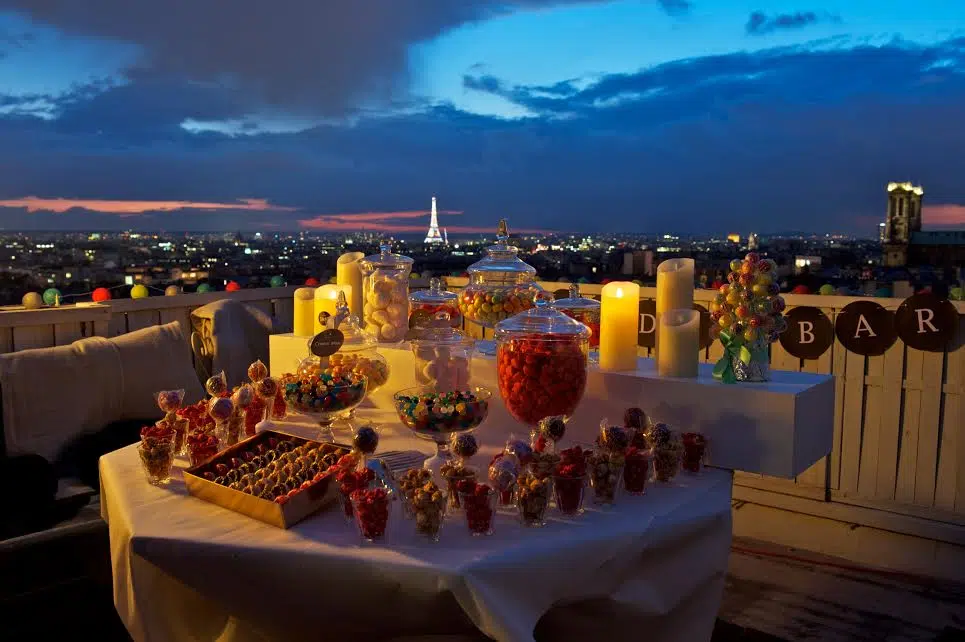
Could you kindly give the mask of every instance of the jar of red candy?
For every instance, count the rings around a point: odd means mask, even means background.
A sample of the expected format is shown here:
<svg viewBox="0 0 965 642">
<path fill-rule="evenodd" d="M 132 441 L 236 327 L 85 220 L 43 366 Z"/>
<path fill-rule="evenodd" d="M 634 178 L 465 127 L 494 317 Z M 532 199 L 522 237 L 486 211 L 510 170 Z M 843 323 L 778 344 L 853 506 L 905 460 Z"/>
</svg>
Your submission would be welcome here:
<svg viewBox="0 0 965 642">
<path fill-rule="evenodd" d="M 589 339 L 589 348 L 594 349 L 599 347 L 600 329 L 601 307 L 600 302 L 590 298 L 582 297 L 579 292 L 578 284 L 571 284 L 568 297 L 555 300 L 551 305 L 556 309 L 587 326 L 591 332 Z"/>
<path fill-rule="evenodd" d="M 428 290 L 413 291 L 409 296 L 409 328 L 413 330 L 420 330 L 429 326 L 439 313 L 444 313 L 448 315 L 449 325 L 453 328 L 462 328 L 462 315 L 459 309 L 457 293 L 446 291 L 442 280 L 438 278 L 431 278 Z"/>
<path fill-rule="evenodd" d="M 507 409 L 515 419 L 532 426 L 544 418 L 552 416 L 570 417 L 582 398 L 586 387 L 589 328 L 548 305 L 542 297 L 535 307 L 499 323 L 496 327 L 498 381 L 500 392 Z"/>
<path fill-rule="evenodd" d="M 700 433 L 689 432 L 682 435 L 683 448 L 682 467 L 685 471 L 693 473 L 699 472 L 706 448 L 706 438 Z"/>
</svg>

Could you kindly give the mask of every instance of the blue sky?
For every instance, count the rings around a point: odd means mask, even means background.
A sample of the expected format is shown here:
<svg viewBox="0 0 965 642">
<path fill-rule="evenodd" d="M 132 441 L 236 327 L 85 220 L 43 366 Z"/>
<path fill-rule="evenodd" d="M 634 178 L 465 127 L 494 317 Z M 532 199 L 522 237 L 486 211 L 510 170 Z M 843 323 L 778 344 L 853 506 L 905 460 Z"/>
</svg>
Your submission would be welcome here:
<svg viewBox="0 0 965 642">
<path fill-rule="evenodd" d="M 965 143 L 965 3 L 931 0 L 908 1 L 826 0 L 818 4 L 724 0 L 464 0 L 390 0 L 270 3 L 236 0 L 230 13 L 214 0 L 88 0 L 82 13 L 68 0 L 9 0 L 0 11 L 0 142 L 0 227 L 8 229 L 345 229 L 353 224 L 396 232 L 424 225 L 415 215 L 435 192 L 448 212 L 450 230 L 487 228 L 503 215 L 522 228 L 584 231 L 699 232 L 799 230 L 872 234 L 883 210 L 885 182 L 914 179 L 926 189 L 926 224 L 965 227 L 965 198 L 960 151 Z"/>
</svg>

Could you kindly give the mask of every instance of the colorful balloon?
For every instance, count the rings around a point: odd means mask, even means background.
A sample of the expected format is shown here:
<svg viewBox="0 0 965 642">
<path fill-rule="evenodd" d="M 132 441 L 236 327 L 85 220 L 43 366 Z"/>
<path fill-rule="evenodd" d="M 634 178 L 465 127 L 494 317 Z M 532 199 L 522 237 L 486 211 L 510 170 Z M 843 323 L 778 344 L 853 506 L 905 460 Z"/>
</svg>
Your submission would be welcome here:
<svg viewBox="0 0 965 642">
<path fill-rule="evenodd" d="M 181 294 L 181 288 L 176 285 L 170 285 L 165 288 L 164 295 L 167 296 L 176 296 Z"/>
<path fill-rule="evenodd" d="M 137 284 L 132 287 L 130 293 L 130 297 L 133 299 L 137 299 L 148 298 L 150 294 L 148 289 L 145 285 L 141 284 Z"/>
<path fill-rule="evenodd" d="M 62 293 L 56 288 L 49 288 L 43 292 L 43 301 L 45 305 L 52 306 L 59 305 L 62 298 Z"/>
<path fill-rule="evenodd" d="M 959 301 L 965 300 L 965 290 L 961 287 L 950 288 L 949 295 L 949 299 Z"/>
<path fill-rule="evenodd" d="M 214 287 L 207 283 L 202 283 L 197 286 L 196 293 L 209 293 L 214 291 Z"/>
<path fill-rule="evenodd" d="M 320 283 L 318 279 L 314 277 L 310 277 L 305 281 L 304 285 L 307 287 L 317 287 L 321 284 Z"/>
<path fill-rule="evenodd" d="M 225 291 L 230 292 L 235 292 L 241 290 L 241 286 L 235 281 L 229 281 L 225 287 Z"/>
<path fill-rule="evenodd" d="M 810 294 L 810 290 L 807 286 L 802 284 L 803 285 L 798 285 L 793 288 L 791 292 L 793 294 Z"/>
<path fill-rule="evenodd" d="M 279 275 L 276 275 L 271 278 L 270 282 L 270 286 L 276 288 L 280 287 L 284 287 L 286 284 L 285 278 Z"/>
<path fill-rule="evenodd" d="M 833 295 L 835 292 L 834 286 L 830 284 L 823 284 L 819 289 L 819 294 L 827 296 L 829 295 Z"/>
<path fill-rule="evenodd" d="M 109 289 L 103 287 L 99 287 L 94 290 L 92 294 L 92 300 L 95 302 L 102 302 L 110 300 L 112 297 L 111 293 Z"/>
<path fill-rule="evenodd" d="M 25 309 L 40 309 L 44 304 L 44 300 L 41 294 L 34 292 L 27 292 L 22 298 L 22 304 Z"/>
</svg>

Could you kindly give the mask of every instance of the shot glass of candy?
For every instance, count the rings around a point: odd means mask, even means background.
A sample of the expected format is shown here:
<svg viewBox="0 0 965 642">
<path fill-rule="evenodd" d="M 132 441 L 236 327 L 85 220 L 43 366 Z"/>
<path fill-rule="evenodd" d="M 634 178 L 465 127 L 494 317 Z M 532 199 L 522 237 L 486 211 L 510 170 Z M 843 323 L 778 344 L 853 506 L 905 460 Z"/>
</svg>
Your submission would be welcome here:
<svg viewBox="0 0 965 642">
<path fill-rule="evenodd" d="M 388 492 L 385 488 L 378 487 L 370 489 L 358 490 L 351 493 L 351 502 L 356 521 L 361 537 L 365 540 L 371 542 L 383 540 L 385 536 L 389 519 L 389 497 Z"/>
<path fill-rule="evenodd" d="M 138 447 L 139 456 L 149 483 L 158 486 L 166 485 L 169 481 L 174 459 L 174 449 L 175 431 L 169 427 L 156 425 L 142 429 L 141 443 Z"/>
<path fill-rule="evenodd" d="M 698 433 L 689 432 L 682 435 L 683 451 L 682 466 L 685 471 L 692 473 L 699 473 L 706 448 L 706 439 L 702 434 Z"/>
<path fill-rule="evenodd" d="M 477 472 L 474 468 L 464 466 L 458 463 L 445 463 L 440 470 L 440 476 L 447 484 L 450 509 L 457 510 L 461 508 L 460 497 L 458 490 L 458 484 L 467 480 L 475 482 L 477 478 Z"/>
<path fill-rule="evenodd" d="M 527 472 L 519 478 L 517 485 L 517 505 L 521 522 L 524 526 L 537 528 L 545 525 L 545 514 L 550 501 L 552 482 L 552 477 L 539 478 L 532 474 Z"/>
<path fill-rule="evenodd" d="M 593 500 L 595 504 L 602 505 L 614 504 L 620 485 L 624 467 L 624 457 L 622 453 L 596 452 L 589 457 L 588 466 L 591 486 L 594 492 Z"/>
<path fill-rule="evenodd" d="M 623 478 L 624 489 L 632 495 L 643 495 L 645 492 L 645 486 L 649 473 L 651 456 L 648 450 L 641 449 L 631 446 L 626 450 Z"/>
<path fill-rule="evenodd" d="M 584 453 L 581 447 L 577 446 L 560 452 L 560 461 L 554 473 L 554 488 L 557 507 L 560 512 L 566 515 L 579 514 L 583 512 L 583 504 L 587 479 L 587 468 Z"/>
<path fill-rule="evenodd" d="M 470 480 L 464 480 L 458 484 L 457 491 L 466 516 L 467 524 L 470 533 L 474 536 L 484 536 L 492 534 L 497 494 L 491 487 L 485 484 L 479 484 Z"/>
<path fill-rule="evenodd" d="M 198 431 L 188 435 L 186 440 L 189 462 L 192 467 L 197 466 L 215 456 L 219 451 L 219 442 L 217 437 L 214 433 L 205 431 Z"/>
<path fill-rule="evenodd" d="M 430 480 L 422 486 L 413 491 L 408 500 L 415 523 L 416 533 L 427 538 L 431 541 L 438 541 L 446 510 L 447 500 L 445 492 Z"/>
</svg>

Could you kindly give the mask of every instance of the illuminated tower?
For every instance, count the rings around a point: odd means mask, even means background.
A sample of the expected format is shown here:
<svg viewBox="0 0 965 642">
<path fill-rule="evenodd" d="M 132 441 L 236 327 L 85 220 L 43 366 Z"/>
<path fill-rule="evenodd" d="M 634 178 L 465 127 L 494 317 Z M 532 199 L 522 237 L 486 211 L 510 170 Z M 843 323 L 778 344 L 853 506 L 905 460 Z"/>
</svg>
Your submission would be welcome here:
<svg viewBox="0 0 965 642">
<path fill-rule="evenodd" d="M 909 182 L 899 183 L 892 182 L 887 185 L 888 199 L 888 206 L 884 228 L 880 233 L 885 266 L 898 267 L 907 265 L 908 247 L 914 234 L 921 231 L 921 217 L 923 189 Z"/>
<path fill-rule="evenodd" d="M 440 244 L 444 242 L 444 240 L 440 232 L 437 215 L 436 197 L 433 195 L 431 205 L 431 216 L 429 229 L 426 237 L 424 243 L 429 244 Z"/>
</svg>

